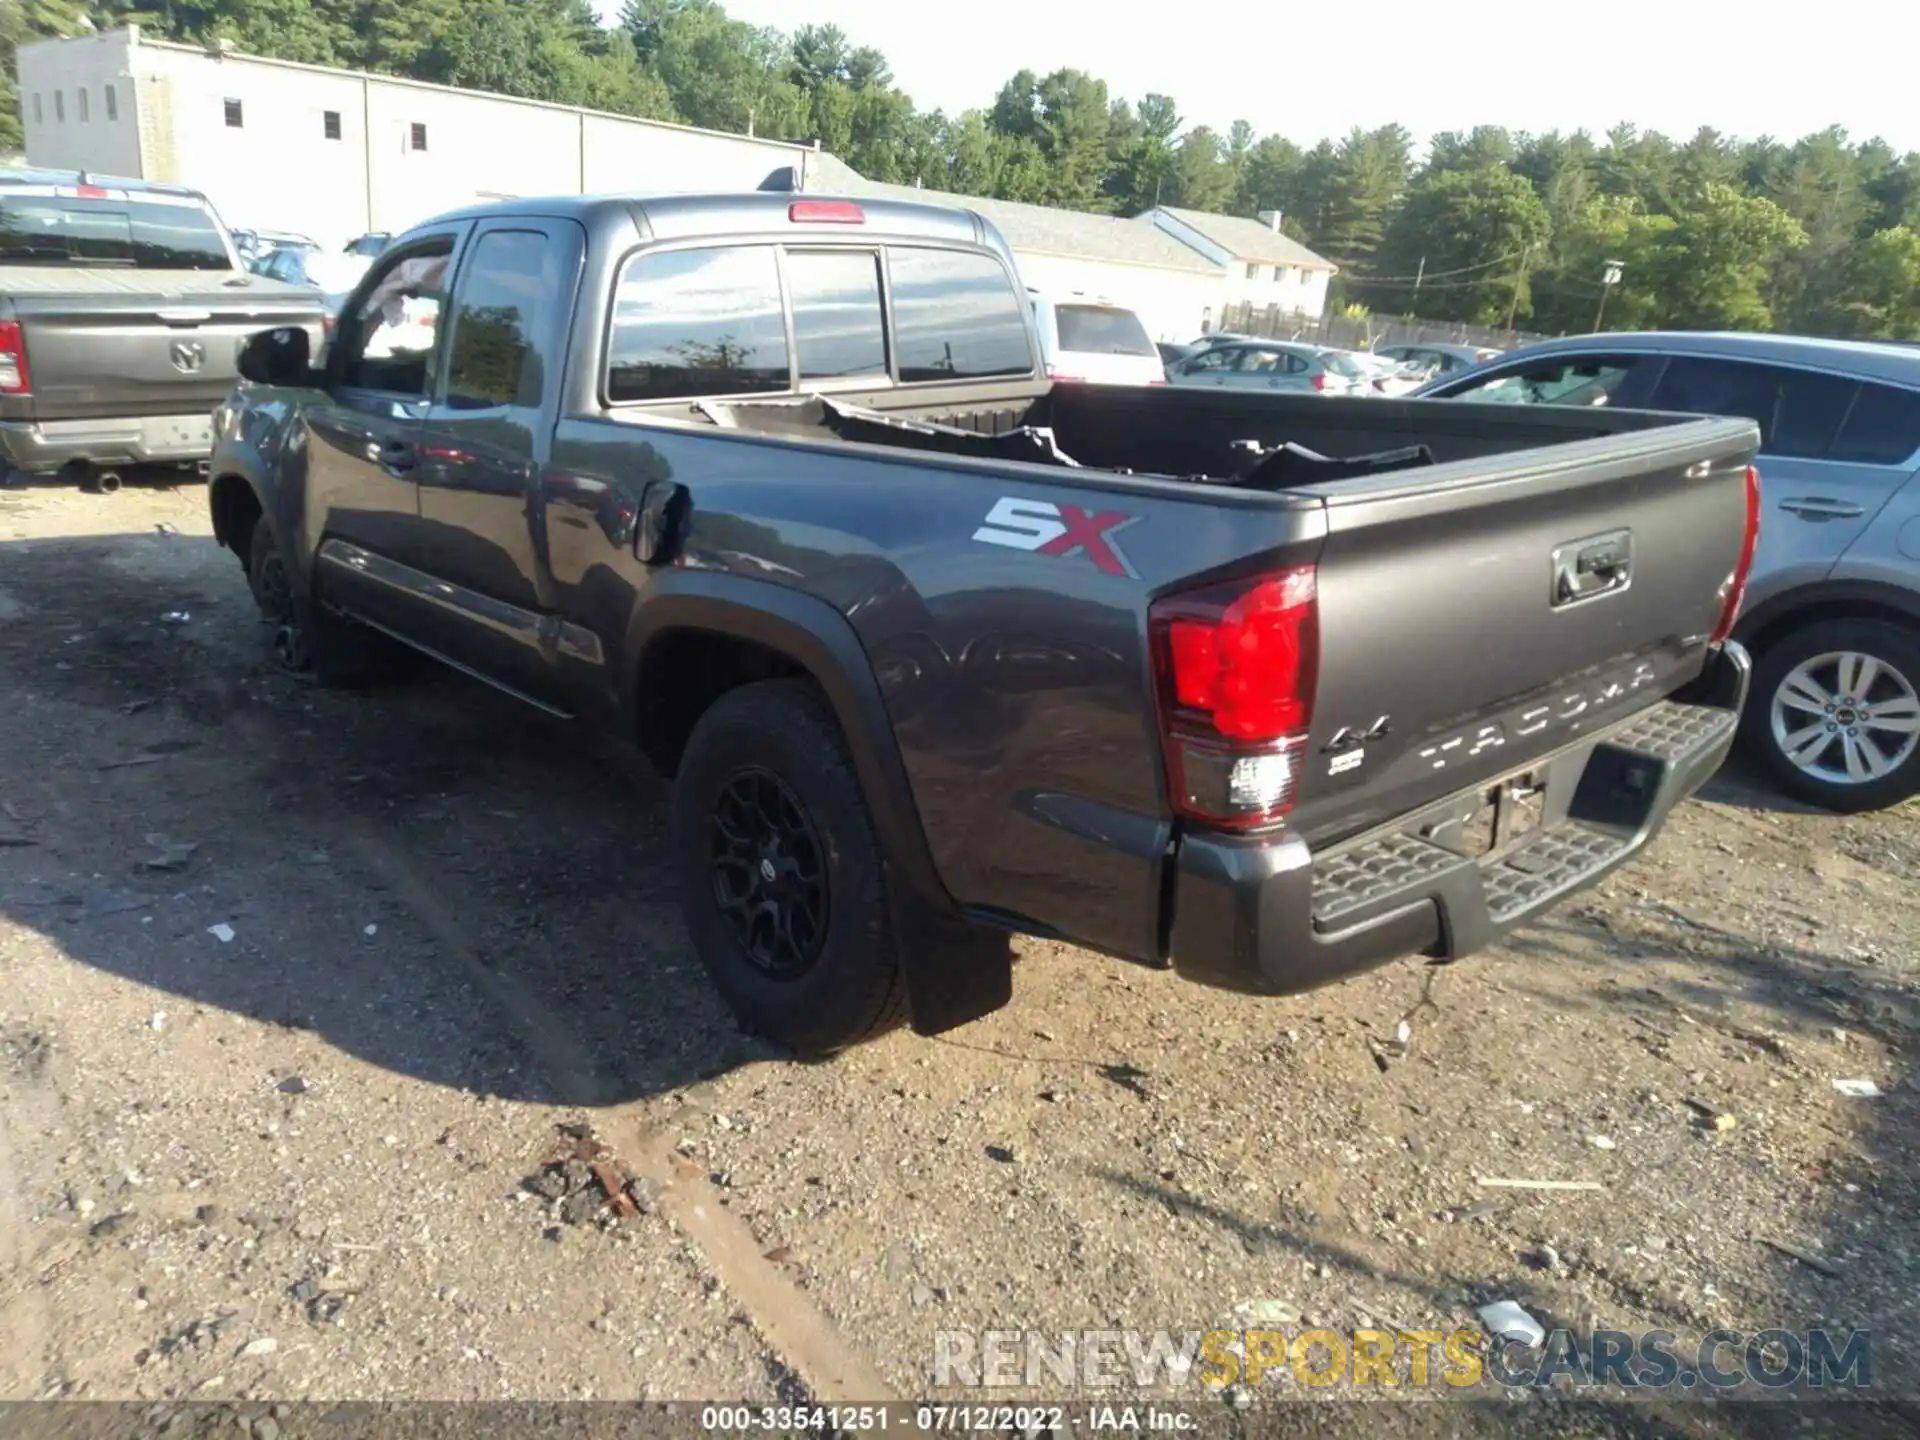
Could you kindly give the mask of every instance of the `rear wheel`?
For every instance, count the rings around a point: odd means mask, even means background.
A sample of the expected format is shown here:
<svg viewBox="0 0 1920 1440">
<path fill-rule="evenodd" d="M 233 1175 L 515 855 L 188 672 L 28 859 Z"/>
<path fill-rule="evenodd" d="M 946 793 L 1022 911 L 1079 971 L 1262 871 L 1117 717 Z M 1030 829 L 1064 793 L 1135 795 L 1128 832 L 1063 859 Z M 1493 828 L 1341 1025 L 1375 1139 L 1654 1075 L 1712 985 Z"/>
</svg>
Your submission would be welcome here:
<svg viewBox="0 0 1920 1440">
<path fill-rule="evenodd" d="M 682 759 L 674 791 L 674 840 L 687 919 L 698 954 L 722 994 L 747 1028 L 800 1054 L 828 1054 L 897 1026 L 906 1016 L 906 997 L 888 908 L 880 846 L 843 736 L 829 707 L 810 682 L 781 680 L 751 684 L 726 693 L 700 718 Z"/>
<path fill-rule="evenodd" d="M 1758 663 L 1743 726 L 1748 747 L 1790 795 L 1831 810 L 1850 813 L 1886 808 L 1920 792 L 1920 637 L 1903 625 L 1877 620 L 1820 621 L 1788 635 L 1767 650 Z"/>
</svg>

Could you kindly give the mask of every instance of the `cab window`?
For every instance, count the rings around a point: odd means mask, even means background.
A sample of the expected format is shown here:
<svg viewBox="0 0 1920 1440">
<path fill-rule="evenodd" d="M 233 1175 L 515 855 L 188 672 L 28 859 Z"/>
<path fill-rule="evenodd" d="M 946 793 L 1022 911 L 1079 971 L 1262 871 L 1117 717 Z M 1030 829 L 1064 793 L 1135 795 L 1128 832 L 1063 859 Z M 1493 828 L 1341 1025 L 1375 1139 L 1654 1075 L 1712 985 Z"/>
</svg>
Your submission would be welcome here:
<svg viewBox="0 0 1920 1440">
<path fill-rule="evenodd" d="M 1481 377 L 1446 392 L 1448 397 L 1495 403 L 1630 407 L 1644 403 L 1646 362 L 1638 357 L 1602 357 L 1581 355 L 1538 360 L 1493 376 Z"/>
</svg>

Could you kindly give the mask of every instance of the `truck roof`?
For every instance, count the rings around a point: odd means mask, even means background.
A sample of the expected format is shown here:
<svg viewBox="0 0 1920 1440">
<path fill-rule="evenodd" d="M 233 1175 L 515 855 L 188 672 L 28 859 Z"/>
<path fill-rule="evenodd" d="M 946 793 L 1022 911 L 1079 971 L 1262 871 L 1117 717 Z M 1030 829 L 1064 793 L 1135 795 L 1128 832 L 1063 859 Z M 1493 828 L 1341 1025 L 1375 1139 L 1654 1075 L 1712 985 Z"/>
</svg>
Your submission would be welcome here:
<svg viewBox="0 0 1920 1440">
<path fill-rule="evenodd" d="M 174 196 L 206 203 L 206 196 L 186 186 L 82 171 L 15 167 L 0 167 L 0 186 L 33 186 L 37 187 L 94 186 L 116 190 Z"/>
<path fill-rule="evenodd" d="M 789 193 L 736 192 L 680 195 L 613 194 L 534 197 L 483 203 L 439 215 L 422 225 L 514 215 L 573 218 L 589 228 L 606 217 L 630 220 L 638 216 L 653 239 L 679 239 L 729 235 L 783 233 L 844 236 L 867 231 L 988 247 L 1007 254 L 1007 246 L 997 229 L 976 212 L 945 206 L 861 197 Z M 860 217 L 835 219 L 835 214 Z"/>
</svg>

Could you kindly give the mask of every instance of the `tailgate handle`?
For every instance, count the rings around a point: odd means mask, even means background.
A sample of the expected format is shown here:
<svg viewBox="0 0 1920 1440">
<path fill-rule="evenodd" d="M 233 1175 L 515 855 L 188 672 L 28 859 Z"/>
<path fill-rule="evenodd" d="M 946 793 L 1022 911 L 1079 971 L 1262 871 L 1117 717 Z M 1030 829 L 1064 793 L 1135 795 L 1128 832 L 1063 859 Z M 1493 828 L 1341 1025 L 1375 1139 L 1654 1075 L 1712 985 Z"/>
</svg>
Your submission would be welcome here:
<svg viewBox="0 0 1920 1440">
<path fill-rule="evenodd" d="M 1552 552 L 1553 578 L 1551 604 L 1556 608 L 1626 589 L 1631 577 L 1631 531 L 1620 530 L 1567 543 Z"/>
<path fill-rule="evenodd" d="M 158 317 L 168 327 L 194 327 L 212 320 L 212 312 L 208 310 L 168 309 L 157 311 Z"/>
</svg>

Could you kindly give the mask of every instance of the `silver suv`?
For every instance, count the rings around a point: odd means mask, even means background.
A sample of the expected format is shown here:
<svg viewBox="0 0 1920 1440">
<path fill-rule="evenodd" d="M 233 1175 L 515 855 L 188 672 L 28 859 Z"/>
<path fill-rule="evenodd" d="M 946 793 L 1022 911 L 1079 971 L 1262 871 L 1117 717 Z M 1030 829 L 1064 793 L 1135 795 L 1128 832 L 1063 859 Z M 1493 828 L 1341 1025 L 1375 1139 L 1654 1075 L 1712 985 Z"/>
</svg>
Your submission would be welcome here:
<svg viewBox="0 0 1920 1440">
<path fill-rule="evenodd" d="M 1762 518 L 1754 567 L 1736 636 L 1752 650 L 1757 665 L 1742 734 L 1749 750 L 1790 794 L 1830 809 L 1853 812 L 1884 808 L 1920 791 L 1920 419 L 1920 348 L 1753 334 L 1645 333 L 1593 335 L 1543 343 L 1428 383 L 1414 397 L 1631 408 L 1750 417 L 1761 429 Z"/>
</svg>

